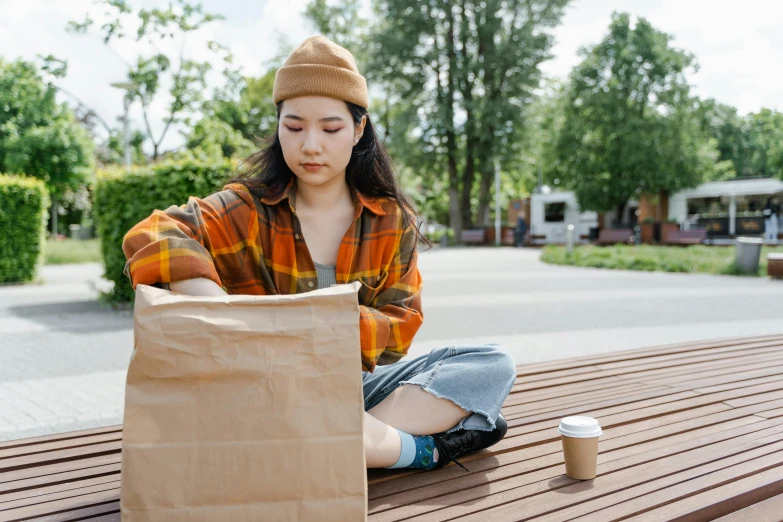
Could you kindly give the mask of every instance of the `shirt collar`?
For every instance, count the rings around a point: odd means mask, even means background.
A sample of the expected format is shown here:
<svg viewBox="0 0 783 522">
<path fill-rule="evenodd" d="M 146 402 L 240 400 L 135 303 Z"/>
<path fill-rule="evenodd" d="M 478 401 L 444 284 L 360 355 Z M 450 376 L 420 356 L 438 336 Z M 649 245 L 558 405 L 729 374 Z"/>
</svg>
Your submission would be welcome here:
<svg viewBox="0 0 783 522">
<path fill-rule="evenodd" d="M 351 194 L 358 211 L 364 208 L 369 210 L 374 214 L 378 216 L 384 216 L 386 214 L 378 200 L 380 198 L 374 198 L 363 195 L 357 190 L 351 187 Z M 260 198 L 262 203 L 273 206 L 278 204 L 285 199 L 289 199 L 289 203 L 293 211 L 296 193 L 296 188 L 293 177 L 281 192 L 271 197 Z"/>
</svg>

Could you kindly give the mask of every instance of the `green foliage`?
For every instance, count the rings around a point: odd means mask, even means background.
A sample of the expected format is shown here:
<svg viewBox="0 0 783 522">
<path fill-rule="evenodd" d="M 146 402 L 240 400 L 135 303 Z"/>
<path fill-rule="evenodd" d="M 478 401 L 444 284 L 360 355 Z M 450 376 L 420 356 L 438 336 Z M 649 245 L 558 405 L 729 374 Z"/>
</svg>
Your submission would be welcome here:
<svg viewBox="0 0 783 522">
<path fill-rule="evenodd" d="M 540 78 L 539 64 L 550 57 L 549 51 L 554 41 L 550 30 L 558 24 L 568 0 L 425 2 L 410 0 L 385 0 L 374 3 L 373 18 L 366 20 L 360 16 L 359 1 L 343 3 L 327 0 L 312 0 L 306 13 L 319 30 L 353 52 L 374 90 L 383 94 L 372 102 L 370 111 L 396 163 L 414 170 L 427 199 L 438 199 L 434 207 L 448 209 L 448 221 L 455 230 L 488 220 L 493 185 L 495 160 L 499 162 L 512 190 L 530 186 L 529 172 L 521 161 L 525 131 L 525 108 L 531 101 Z"/>
<path fill-rule="evenodd" d="M 187 137 L 186 147 L 196 156 L 206 157 L 245 158 L 257 150 L 255 145 L 244 137 L 241 132 L 235 129 L 227 122 L 218 119 L 206 117 L 199 121 L 191 130 Z"/>
<path fill-rule="evenodd" d="M 276 107 L 273 102 L 273 91 L 276 68 L 270 68 L 264 75 L 258 78 L 238 76 L 230 80 L 226 87 L 217 93 L 214 99 L 208 102 L 205 106 L 204 113 L 208 119 L 219 120 L 226 123 L 232 128 L 240 133 L 242 137 L 250 142 L 256 142 L 260 139 L 271 135 L 275 132 L 277 124 L 276 113 Z"/>
<path fill-rule="evenodd" d="M 47 209 L 49 205 L 49 197 L 44 183 L 33 178 L 0 174 L 0 228 L 3 232 L 0 236 L 0 283 L 15 282 L 24 282 L 33 280 L 42 257 Z"/>
<path fill-rule="evenodd" d="M 57 104 L 55 99 L 56 91 L 53 86 L 44 83 L 38 70 L 34 63 L 20 60 L 8 62 L 0 58 L 0 173 L 8 170 L 5 161 L 7 149 L 7 144 L 10 138 L 24 135 L 28 130 L 40 126 L 44 126 L 61 114 L 64 108 Z"/>
<path fill-rule="evenodd" d="M 191 4 L 184 0 L 178 0 L 168 4 L 167 8 L 140 8 L 134 13 L 129 3 L 124 0 L 98 0 L 97 4 L 103 5 L 108 21 L 99 28 L 105 45 L 128 37 L 128 28 L 135 28 L 135 40 L 144 44 L 135 64 L 130 66 L 127 80 L 138 87 L 125 94 L 131 101 L 138 100 L 142 106 L 146 128 L 144 136 L 152 141 L 153 159 L 157 160 L 161 153 L 160 146 L 172 124 L 179 123 L 190 124 L 190 118 L 201 110 L 204 103 L 207 86 L 206 76 L 212 66 L 208 61 L 200 61 L 184 58 L 184 52 L 189 33 L 196 33 L 212 22 L 225 19 L 221 16 L 204 12 L 201 4 Z M 157 140 L 153 135 L 148 116 L 151 106 L 159 97 L 163 83 L 168 85 L 168 113 L 164 118 L 164 128 Z M 93 27 L 94 21 L 88 13 L 82 23 L 72 21 L 67 24 L 67 29 L 78 34 L 87 34 Z M 230 64 L 233 58 L 226 48 L 214 42 L 208 42 L 207 49 L 211 52 L 223 56 L 224 63 Z M 158 44 L 179 38 L 179 52 L 167 54 L 158 51 Z M 150 48 L 158 52 L 146 54 Z"/>
<path fill-rule="evenodd" d="M 609 269 L 689 273 L 706 273 L 728 275 L 741 275 L 762 276 L 766 274 L 766 254 L 772 252 L 783 252 L 783 247 L 763 247 L 761 255 L 759 270 L 756 274 L 744 274 L 735 265 L 735 248 L 698 245 L 683 247 L 667 247 L 643 245 L 637 246 L 614 245 L 609 247 L 579 246 L 574 249 L 572 254 L 568 256 L 565 247 L 549 245 L 542 251 L 541 260 L 546 263 Z"/>
<path fill-rule="evenodd" d="M 120 302 L 133 301 L 133 292 L 130 282 L 123 272 L 126 261 L 122 248 L 122 242 L 125 235 L 132 227 L 146 218 L 156 209 L 164 210 L 170 206 L 185 204 L 190 196 L 204 197 L 221 189 L 234 171 L 234 163 L 220 159 L 202 163 L 193 161 L 171 161 L 144 167 L 136 167 L 127 175 L 123 169 L 117 168 L 100 173 L 95 187 L 93 208 L 99 236 L 101 240 L 101 252 L 105 268 L 105 277 L 114 283 L 114 290 L 106 296 L 109 301 Z"/>
<path fill-rule="evenodd" d="M 5 165 L 8 172 L 24 174 L 44 180 L 53 198 L 60 198 L 68 189 L 76 190 L 87 182 L 94 165 L 94 145 L 86 130 L 70 117 L 60 117 L 43 126 L 34 126 L 19 134 L 15 133 L 10 136 L 6 143 Z"/>
<path fill-rule="evenodd" d="M 63 104 L 58 104 L 55 99 L 56 89 L 52 84 L 44 81 L 44 75 L 55 78 L 64 76 L 66 69 L 66 63 L 52 56 L 42 57 L 43 64 L 40 68 L 33 63 L 20 60 L 9 62 L 0 59 L 0 172 L 14 173 L 37 178 L 43 181 L 55 202 L 55 211 L 70 218 L 82 213 L 84 206 L 79 207 L 79 194 L 83 193 L 94 164 L 94 145 L 87 131 L 74 117 L 71 111 Z M 68 223 L 63 221 L 62 226 L 66 228 Z"/>
<path fill-rule="evenodd" d="M 629 14 L 614 14 L 608 34 L 601 43 L 582 52 L 583 61 L 571 75 L 564 122 L 557 146 L 561 175 L 567 187 L 575 191 L 581 209 L 602 212 L 617 209 L 639 193 L 673 192 L 698 185 L 713 173 L 718 154 L 714 144 L 702 126 L 697 103 L 690 95 L 686 75 L 695 65 L 692 55 L 670 47 L 670 36 L 657 30 L 641 17 L 633 27 Z"/>
<path fill-rule="evenodd" d="M 763 108 L 759 113 L 751 114 L 747 117 L 747 139 L 750 144 L 750 153 L 751 175 L 766 177 L 778 177 L 783 179 L 783 113 Z"/>
</svg>

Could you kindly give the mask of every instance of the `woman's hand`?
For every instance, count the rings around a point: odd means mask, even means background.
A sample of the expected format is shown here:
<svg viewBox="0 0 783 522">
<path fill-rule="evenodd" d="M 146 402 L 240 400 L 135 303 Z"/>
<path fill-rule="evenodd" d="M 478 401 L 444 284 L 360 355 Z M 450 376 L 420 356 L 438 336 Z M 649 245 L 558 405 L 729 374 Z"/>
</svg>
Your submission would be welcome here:
<svg viewBox="0 0 783 522">
<path fill-rule="evenodd" d="M 200 296 L 217 296 L 228 295 L 225 291 L 212 280 L 204 278 L 195 278 L 193 279 L 174 281 L 168 284 L 171 291 L 187 295 Z"/>
</svg>

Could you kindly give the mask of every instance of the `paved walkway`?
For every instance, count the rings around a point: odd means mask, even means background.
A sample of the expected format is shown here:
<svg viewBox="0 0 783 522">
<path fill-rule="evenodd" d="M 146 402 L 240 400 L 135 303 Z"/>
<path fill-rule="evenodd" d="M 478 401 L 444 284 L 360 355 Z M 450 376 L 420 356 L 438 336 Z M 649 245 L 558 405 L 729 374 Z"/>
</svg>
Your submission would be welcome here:
<svg viewBox="0 0 783 522">
<path fill-rule="evenodd" d="M 426 319 L 409 354 L 416 355 L 442 345 L 499 342 L 510 349 L 519 364 L 699 339 L 783 333 L 783 281 L 715 276 L 610 271 L 550 266 L 539 263 L 537 249 L 481 249 L 441 249 L 422 254 L 420 263 L 425 285 L 423 300 Z M 46 267 L 43 272 L 45 285 L 0 287 L 0 441 L 122 422 L 125 376 L 133 342 L 132 314 L 107 311 L 95 300 L 99 290 L 107 287 L 98 264 Z"/>
</svg>

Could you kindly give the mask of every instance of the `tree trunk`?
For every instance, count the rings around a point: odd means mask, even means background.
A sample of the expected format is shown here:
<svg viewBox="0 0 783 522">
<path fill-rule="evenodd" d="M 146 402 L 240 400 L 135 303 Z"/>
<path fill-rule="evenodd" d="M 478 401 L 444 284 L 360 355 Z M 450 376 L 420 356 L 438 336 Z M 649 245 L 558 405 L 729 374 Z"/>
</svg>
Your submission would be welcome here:
<svg viewBox="0 0 783 522">
<path fill-rule="evenodd" d="M 462 223 L 465 228 L 473 228 L 473 219 L 471 199 L 475 175 L 474 140 L 473 136 L 468 135 L 467 140 L 466 161 L 463 173 L 463 179 L 461 199 L 461 209 Z M 467 116 L 470 118 L 470 111 Z M 480 225 L 480 221 L 477 223 Z"/>
<path fill-rule="evenodd" d="M 494 172 L 490 161 L 484 161 L 482 165 L 481 172 L 479 199 L 478 215 L 477 218 L 480 226 L 487 226 L 489 219 L 489 210 L 491 202 L 491 187 L 494 181 Z"/>
<path fill-rule="evenodd" d="M 56 239 L 57 232 L 58 228 L 58 214 L 57 207 L 58 205 L 56 197 L 52 197 L 51 224 L 52 229 L 51 230 L 52 239 Z"/>
<path fill-rule="evenodd" d="M 454 127 L 454 111 L 456 72 L 456 62 L 454 20 L 451 4 L 447 2 L 445 10 L 447 18 L 448 28 L 446 39 L 446 48 L 449 66 L 446 77 L 447 83 L 445 95 L 445 102 L 446 116 L 445 120 L 446 128 L 447 164 L 449 180 L 449 198 L 450 226 L 454 232 L 456 241 L 460 243 L 463 226 L 460 209 L 459 188 L 459 178 L 457 170 L 457 150 L 456 135 Z M 437 82 L 440 83 L 440 75 Z"/>
<path fill-rule="evenodd" d="M 623 203 L 618 205 L 616 211 L 617 213 L 615 223 L 615 227 L 616 229 L 618 224 L 619 225 L 623 223 L 623 216 L 627 203 Z"/>
</svg>

